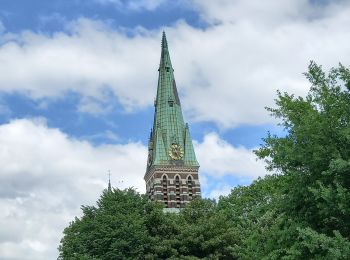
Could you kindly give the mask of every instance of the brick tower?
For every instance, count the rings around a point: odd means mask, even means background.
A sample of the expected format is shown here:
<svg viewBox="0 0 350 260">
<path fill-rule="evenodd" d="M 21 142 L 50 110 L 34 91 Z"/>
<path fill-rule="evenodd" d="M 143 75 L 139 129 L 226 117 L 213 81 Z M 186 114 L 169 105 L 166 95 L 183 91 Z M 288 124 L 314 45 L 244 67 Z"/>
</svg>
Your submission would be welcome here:
<svg viewBox="0 0 350 260">
<path fill-rule="evenodd" d="M 151 200 L 163 202 L 166 208 L 183 208 L 190 201 L 197 197 L 201 197 L 200 185 L 198 177 L 198 173 L 199 165 L 196 158 L 188 125 L 184 123 L 181 107 L 169 53 L 167 41 L 165 33 L 163 32 L 161 48 L 161 57 L 160 61 L 157 94 L 154 105 L 155 109 L 153 128 L 150 134 L 148 149 L 148 158 L 145 176 L 147 194 Z"/>
</svg>

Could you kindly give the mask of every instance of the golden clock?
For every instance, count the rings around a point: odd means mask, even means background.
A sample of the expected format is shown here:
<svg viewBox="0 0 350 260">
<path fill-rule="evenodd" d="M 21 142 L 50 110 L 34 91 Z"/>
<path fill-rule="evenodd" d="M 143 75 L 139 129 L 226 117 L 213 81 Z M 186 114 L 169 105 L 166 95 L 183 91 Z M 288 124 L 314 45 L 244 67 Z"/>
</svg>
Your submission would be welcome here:
<svg viewBox="0 0 350 260">
<path fill-rule="evenodd" d="M 177 144 L 172 144 L 169 149 L 169 155 L 172 159 L 177 160 L 181 159 L 182 158 L 184 153 L 181 147 Z"/>
</svg>

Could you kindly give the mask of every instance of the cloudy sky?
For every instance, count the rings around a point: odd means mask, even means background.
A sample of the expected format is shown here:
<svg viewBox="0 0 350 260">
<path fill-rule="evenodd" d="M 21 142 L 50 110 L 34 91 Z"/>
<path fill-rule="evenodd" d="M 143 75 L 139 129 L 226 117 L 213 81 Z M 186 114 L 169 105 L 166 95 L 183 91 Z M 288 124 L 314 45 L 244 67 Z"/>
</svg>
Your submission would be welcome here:
<svg viewBox="0 0 350 260">
<path fill-rule="evenodd" d="M 189 123 L 199 163 L 203 196 L 213 198 L 228 193 L 233 186 L 250 184 L 256 177 L 266 175 L 263 162 L 257 161 L 251 151 L 260 145 L 268 130 L 280 136 L 283 132 L 265 110 L 264 106 L 273 106 L 277 89 L 304 96 L 308 90 L 308 85 L 302 74 L 306 70 L 310 60 L 314 60 L 327 69 L 338 64 L 350 65 L 350 1 L 330 0 L 147 0 L 1 0 L 0 5 L 0 164 L 0 259 L 28 260 L 56 259 L 58 245 L 64 228 L 76 215 L 80 216 L 80 205 L 93 204 L 106 186 L 108 169 L 112 174 L 112 185 L 121 188 L 133 186 L 142 193 L 145 189 L 143 178 L 146 165 L 147 139 L 152 123 L 160 50 L 161 31 L 166 31 L 185 119 Z"/>
</svg>

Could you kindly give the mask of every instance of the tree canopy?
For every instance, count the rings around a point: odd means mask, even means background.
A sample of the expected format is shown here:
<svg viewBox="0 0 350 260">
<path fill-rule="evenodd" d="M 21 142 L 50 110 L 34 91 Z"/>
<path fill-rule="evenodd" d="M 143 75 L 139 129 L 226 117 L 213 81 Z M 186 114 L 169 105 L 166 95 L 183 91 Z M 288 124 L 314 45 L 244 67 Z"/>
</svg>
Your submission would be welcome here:
<svg viewBox="0 0 350 260">
<path fill-rule="evenodd" d="M 276 107 L 267 109 L 279 120 L 286 133 L 283 137 L 269 133 L 263 140 L 263 145 L 255 152 L 258 157 L 266 161 L 271 174 L 255 181 L 250 186 L 240 186 L 233 189 L 229 195 L 220 197 L 217 203 L 208 199 L 200 199 L 192 202 L 178 214 L 164 213 L 161 204 L 150 202 L 132 189 L 104 191 L 96 206 L 82 206 L 83 214 L 81 218 L 75 218 L 65 230 L 59 247 L 60 259 L 240 259 L 350 259 L 350 70 L 341 64 L 325 73 L 320 66 L 311 61 L 306 76 L 312 86 L 306 97 L 296 97 L 292 94 L 277 92 Z"/>
</svg>

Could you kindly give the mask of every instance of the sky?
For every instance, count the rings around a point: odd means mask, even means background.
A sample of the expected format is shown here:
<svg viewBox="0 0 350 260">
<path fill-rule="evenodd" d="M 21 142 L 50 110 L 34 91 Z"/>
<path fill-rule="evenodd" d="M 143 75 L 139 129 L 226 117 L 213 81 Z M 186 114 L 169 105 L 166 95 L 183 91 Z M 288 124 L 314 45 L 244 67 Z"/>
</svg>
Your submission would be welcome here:
<svg viewBox="0 0 350 260">
<path fill-rule="evenodd" d="M 309 85 L 303 74 L 312 59 L 326 70 L 340 63 L 350 66 L 350 1 L 304 0 L 120 0 L 0 0 L 0 165 L 0 260 L 26 260 L 57 259 L 57 249 L 63 230 L 75 216 L 81 216 L 80 205 L 93 205 L 107 185 L 110 169 L 112 186 L 119 188 L 134 187 L 141 193 L 145 192 L 144 176 L 147 158 L 147 141 L 153 118 L 162 31 L 166 33 L 185 120 L 189 125 L 200 167 L 200 178 L 203 197 L 215 198 L 228 194 L 236 185 L 248 185 L 255 179 L 267 174 L 264 163 L 256 159 L 253 150 L 258 148 L 267 132 L 282 136 L 285 132 L 263 107 L 273 107 L 277 90 L 303 96 L 307 94 Z"/>
</svg>

